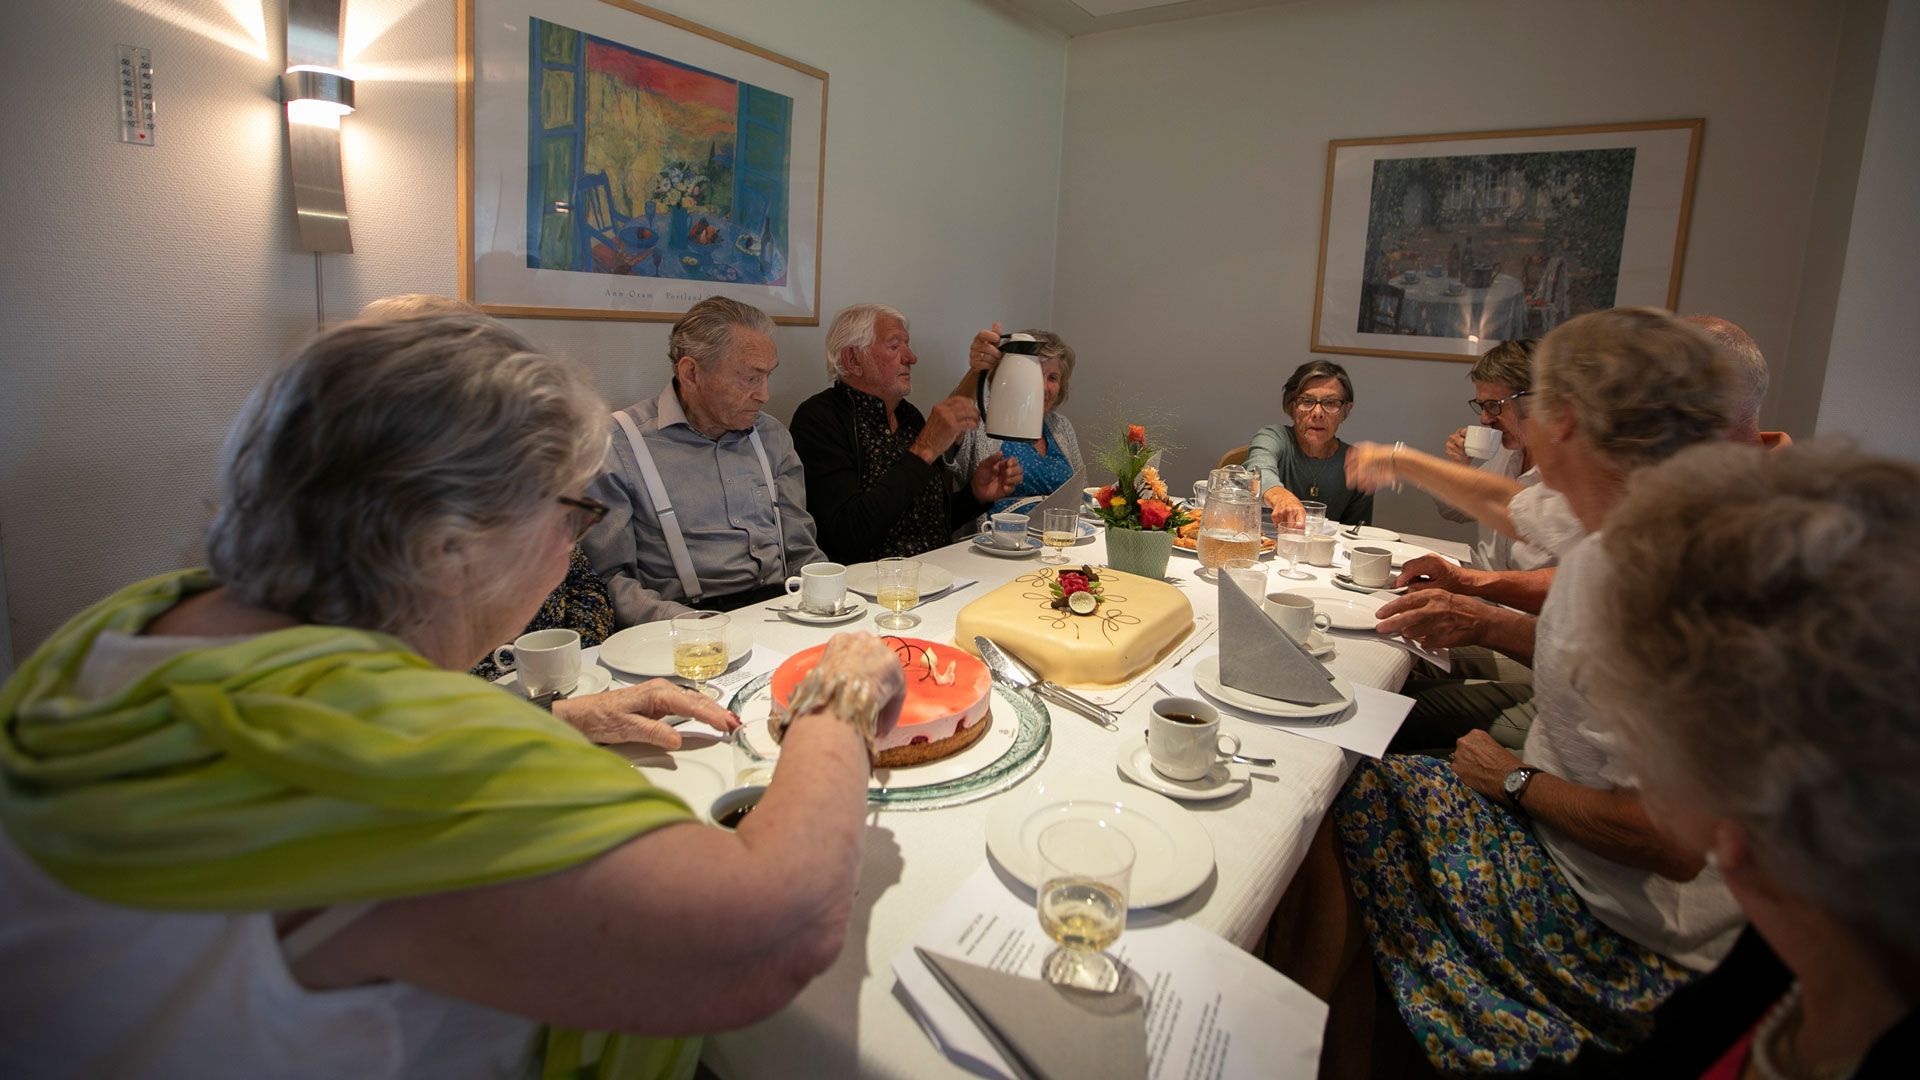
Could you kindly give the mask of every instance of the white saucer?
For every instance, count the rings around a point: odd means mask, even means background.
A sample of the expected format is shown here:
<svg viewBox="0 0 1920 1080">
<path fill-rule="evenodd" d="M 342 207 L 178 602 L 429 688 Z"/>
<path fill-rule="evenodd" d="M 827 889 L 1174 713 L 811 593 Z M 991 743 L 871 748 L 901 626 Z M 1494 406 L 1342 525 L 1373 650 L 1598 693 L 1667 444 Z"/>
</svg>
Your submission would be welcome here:
<svg viewBox="0 0 1920 1080">
<path fill-rule="evenodd" d="M 1122 775 L 1135 783 L 1171 798 L 1186 801 L 1202 801 L 1220 798 L 1239 792 L 1249 779 L 1245 766 L 1223 761 L 1216 764 L 1204 778 L 1191 781 L 1174 780 L 1161 774 L 1152 766 L 1148 742 L 1143 735 L 1137 744 L 1130 741 L 1123 744 L 1116 763 Z"/>
<path fill-rule="evenodd" d="M 943 593 L 953 585 L 953 572 L 921 559 L 917 579 L 917 586 L 921 601 L 925 602 Z M 848 565 L 846 579 L 848 590 L 874 600 L 877 587 L 877 562 L 864 562 Z"/>
<path fill-rule="evenodd" d="M 1341 538 L 1380 541 L 1400 541 L 1401 535 L 1396 532 L 1380 527 L 1366 525 L 1342 527 L 1338 534 Z"/>
<path fill-rule="evenodd" d="M 1316 628 L 1310 632 L 1308 639 L 1303 643 L 1303 647 L 1306 652 L 1317 659 L 1323 659 L 1333 654 L 1335 650 L 1335 641 L 1324 632 Z"/>
<path fill-rule="evenodd" d="M 1410 586 L 1391 587 L 1387 586 L 1365 586 L 1353 581 L 1349 574 L 1343 573 L 1335 573 L 1332 583 L 1338 588 L 1365 594 L 1383 593 L 1395 596 L 1403 595 L 1409 590 Z"/>
<path fill-rule="evenodd" d="M 607 691 L 611 685 L 612 674 L 608 669 L 595 664 L 583 664 L 579 678 L 574 688 L 561 695 L 567 698 L 597 694 Z M 493 681 L 496 685 L 517 687 L 519 683 L 519 671 L 510 671 Z"/>
<path fill-rule="evenodd" d="M 599 659 L 607 665 L 620 671 L 650 677 L 670 677 L 674 675 L 671 619 L 626 628 L 608 637 L 600 648 Z M 751 653 L 753 645 L 752 632 L 740 618 L 731 621 L 726 634 L 729 668 L 738 663 Z"/>
<path fill-rule="evenodd" d="M 1194 671 L 1195 684 L 1206 694 L 1235 707 L 1266 716 L 1285 719 L 1326 717 L 1342 713 L 1353 704 L 1354 694 L 1351 684 L 1341 676 L 1334 676 L 1330 684 L 1341 700 L 1326 704 L 1301 704 L 1249 693 L 1221 684 L 1219 677 L 1219 660 L 1217 654 L 1199 662 Z"/>
<path fill-rule="evenodd" d="M 992 538 L 984 535 L 979 535 L 972 540 L 972 547 L 983 554 L 1004 558 L 1022 558 L 1040 551 L 1044 545 L 1030 535 L 1026 539 L 1026 544 L 1020 548 L 1006 548 L 994 543 Z"/>
<path fill-rule="evenodd" d="M 996 862 L 1023 883 L 1036 888 L 1040 880 L 1039 835 L 1048 826 L 1062 820 L 1098 819 L 1107 821 L 1133 843 L 1136 857 L 1128 900 L 1130 908 L 1157 907 L 1182 899 L 1205 883 L 1215 867 L 1212 839 L 1193 814 L 1161 795 L 1111 777 L 1103 781 L 1034 779 L 1013 793 L 1019 797 L 999 799 L 985 826 L 987 847 Z"/>
<path fill-rule="evenodd" d="M 850 621 L 856 619 L 865 613 L 868 604 L 858 596 L 850 593 L 843 597 L 841 610 L 836 613 L 828 614 L 806 611 L 796 606 L 779 610 L 774 613 L 790 621 L 807 625 L 833 625 Z"/>
</svg>

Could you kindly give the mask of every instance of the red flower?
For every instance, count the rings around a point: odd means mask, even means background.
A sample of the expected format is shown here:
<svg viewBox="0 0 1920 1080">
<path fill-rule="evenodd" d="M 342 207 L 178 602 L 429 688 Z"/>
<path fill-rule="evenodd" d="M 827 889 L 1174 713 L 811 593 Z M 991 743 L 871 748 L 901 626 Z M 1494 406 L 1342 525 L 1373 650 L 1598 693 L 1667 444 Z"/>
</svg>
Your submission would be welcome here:
<svg viewBox="0 0 1920 1080">
<path fill-rule="evenodd" d="M 1144 529 L 1155 530 L 1164 528 L 1172 512 L 1170 504 L 1157 499 L 1147 499 L 1138 503 L 1141 523 Z"/>
<path fill-rule="evenodd" d="M 1146 435 L 1143 425 L 1128 425 L 1126 437 L 1129 444 L 1135 447 L 1144 447 L 1146 443 Z"/>
<path fill-rule="evenodd" d="M 1100 490 L 1096 496 L 1096 502 L 1103 507 L 1110 506 L 1113 498 L 1118 492 L 1118 484 L 1110 484 Z"/>
</svg>

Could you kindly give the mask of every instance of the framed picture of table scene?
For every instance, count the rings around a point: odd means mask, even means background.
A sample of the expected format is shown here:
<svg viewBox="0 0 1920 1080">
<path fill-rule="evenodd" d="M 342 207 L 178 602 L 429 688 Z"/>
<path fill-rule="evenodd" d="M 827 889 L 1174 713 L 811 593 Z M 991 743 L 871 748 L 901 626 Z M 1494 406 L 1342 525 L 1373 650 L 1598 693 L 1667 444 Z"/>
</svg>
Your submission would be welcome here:
<svg viewBox="0 0 1920 1080">
<path fill-rule="evenodd" d="M 1470 362 L 1499 340 L 1542 336 L 1577 314 L 1626 304 L 1671 308 L 1677 297 L 1703 120 L 1685 119 L 1654 122 L 1334 141 L 1330 143 L 1311 346 L 1315 351 Z"/>
<path fill-rule="evenodd" d="M 756 305 L 782 323 L 817 325 L 828 73 L 670 14 L 621 0 L 461 0 L 458 10 L 460 259 L 461 295 L 494 315 L 672 321 L 702 299 L 720 294 Z"/>
</svg>

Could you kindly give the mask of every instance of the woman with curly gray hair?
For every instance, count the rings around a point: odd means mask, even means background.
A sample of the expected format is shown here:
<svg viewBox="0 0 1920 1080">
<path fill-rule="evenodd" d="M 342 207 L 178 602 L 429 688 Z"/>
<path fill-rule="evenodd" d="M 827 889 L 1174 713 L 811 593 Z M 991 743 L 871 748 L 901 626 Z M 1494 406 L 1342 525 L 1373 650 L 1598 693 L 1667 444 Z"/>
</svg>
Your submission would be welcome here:
<svg viewBox="0 0 1920 1080">
<path fill-rule="evenodd" d="M 1603 544 L 1609 569 L 1598 594 L 1580 678 L 1624 764 L 1639 778 L 1655 820 L 1685 848 L 1705 852 L 1765 943 L 1791 973 L 1792 987 L 1720 1032 L 1718 1076 L 1814 1077 L 1910 1074 L 1920 1042 L 1913 1010 L 1920 997 L 1920 701 L 1914 694 L 1914 652 L 1920 625 L 1920 468 L 1837 445 L 1800 445 L 1769 453 L 1747 446 L 1698 447 L 1635 477 L 1631 493 L 1608 519 Z M 1699 1042 L 1698 1023 L 1674 1033 Z"/>
<path fill-rule="evenodd" d="M 1359 765 L 1322 824 L 1276 928 L 1275 963 L 1331 1004 L 1325 1073 L 1365 1074 L 1374 968 L 1378 967 L 1416 1041 L 1442 1071 L 1517 1071 L 1543 1060 L 1571 1061 L 1588 1043 L 1611 1049 L 1644 1039 L 1652 1010 L 1678 986 L 1719 962 L 1739 930 L 1739 909 L 1701 857 L 1655 827 L 1618 749 L 1593 735 L 1594 708 L 1575 683 L 1576 655 L 1590 643 L 1582 626 L 1604 563 L 1595 538 L 1635 471 L 1720 436 L 1728 424 L 1729 361 L 1701 333 L 1651 309 L 1617 309 L 1574 318 L 1543 340 L 1535 357 L 1535 388 L 1514 398 L 1545 483 L 1564 493 L 1591 536 L 1567 554 L 1534 630 L 1500 648 L 1534 664 L 1538 714 L 1518 756 L 1478 729 L 1459 740 L 1450 758 L 1395 754 Z"/>
<path fill-rule="evenodd" d="M 851 908 L 874 727 L 896 714 L 902 679 L 894 654 L 869 636 L 842 635 L 829 644 L 813 700 L 785 729 L 785 768 L 737 832 L 698 825 L 686 804 L 520 696 L 464 674 L 480 654 L 517 631 L 566 571 L 569 550 L 599 509 L 579 495 L 604 458 L 606 408 L 576 368 L 543 355 L 493 319 L 466 315 L 350 323 L 322 334 L 248 401 L 224 449 L 220 507 L 208 537 L 210 570 L 175 571 L 122 589 L 56 631 L 0 690 L 1 969 L 36 993 L 10 996 L 0 1027 L 9 1076 L 99 1075 L 137 1067 L 152 1075 L 489 1076 L 585 1074 L 610 1061 L 630 1075 L 690 1075 L 701 1033 L 750 1023 L 783 1005 L 836 955 Z M 646 712 L 699 710 L 695 695 L 663 685 L 635 689 Z"/>
</svg>

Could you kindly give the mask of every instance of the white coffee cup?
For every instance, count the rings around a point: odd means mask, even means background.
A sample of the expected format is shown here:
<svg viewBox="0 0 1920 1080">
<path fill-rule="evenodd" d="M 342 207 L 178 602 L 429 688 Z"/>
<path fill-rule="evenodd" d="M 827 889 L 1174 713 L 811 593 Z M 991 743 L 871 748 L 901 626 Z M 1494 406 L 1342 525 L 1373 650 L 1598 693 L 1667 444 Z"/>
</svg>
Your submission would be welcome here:
<svg viewBox="0 0 1920 1080">
<path fill-rule="evenodd" d="M 1490 458 L 1501 448 L 1503 435 L 1497 428 L 1475 425 L 1465 428 L 1465 448 L 1467 455 L 1471 458 L 1484 460 Z"/>
<path fill-rule="evenodd" d="M 841 608 L 846 590 L 846 566 L 831 562 L 819 562 L 805 566 L 799 575 L 787 577 L 784 588 L 788 594 L 799 593 L 798 607 L 808 612 L 825 615 L 837 613 Z"/>
<path fill-rule="evenodd" d="M 529 698 L 557 691 L 568 694 L 578 685 L 581 668 L 581 639 L 579 633 L 572 630 L 555 628 L 531 632 L 495 649 L 492 655 L 494 665 L 502 671 L 519 671 L 518 685 Z"/>
<path fill-rule="evenodd" d="M 1148 745 L 1151 764 L 1155 771 L 1172 780 L 1191 781 L 1202 779 L 1224 758 L 1239 752 L 1241 743 L 1236 736 L 1219 732 L 1219 713 L 1212 705 L 1194 698 L 1168 697 L 1155 701 L 1148 722 Z"/>
<path fill-rule="evenodd" d="M 996 513 L 981 522 L 978 533 L 989 537 L 989 541 L 993 546 L 1010 550 L 1018 550 L 1029 546 L 1029 531 L 1030 515 L 1021 513 Z"/>
<path fill-rule="evenodd" d="M 1350 564 L 1350 576 L 1355 584 L 1372 587 L 1386 586 L 1393 578 L 1392 553 L 1384 548 L 1372 546 L 1353 546 L 1348 549 Z"/>
<path fill-rule="evenodd" d="M 715 798 L 708 808 L 708 818 L 714 824 L 725 829 L 735 829 L 749 812 L 756 807 L 768 788 L 764 785 L 754 784 L 734 788 Z"/>
<path fill-rule="evenodd" d="M 1305 644 L 1315 630 L 1323 632 L 1331 627 L 1330 617 L 1318 612 L 1311 598 L 1290 592 L 1267 593 L 1262 609 L 1296 641 Z"/>
<path fill-rule="evenodd" d="M 1333 565 L 1335 549 L 1335 538 L 1330 534 L 1322 532 L 1310 532 L 1305 543 L 1304 561 L 1311 565 L 1329 567 Z"/>
</svg>

